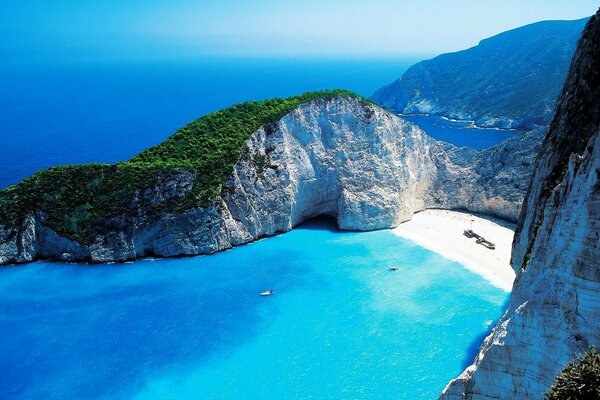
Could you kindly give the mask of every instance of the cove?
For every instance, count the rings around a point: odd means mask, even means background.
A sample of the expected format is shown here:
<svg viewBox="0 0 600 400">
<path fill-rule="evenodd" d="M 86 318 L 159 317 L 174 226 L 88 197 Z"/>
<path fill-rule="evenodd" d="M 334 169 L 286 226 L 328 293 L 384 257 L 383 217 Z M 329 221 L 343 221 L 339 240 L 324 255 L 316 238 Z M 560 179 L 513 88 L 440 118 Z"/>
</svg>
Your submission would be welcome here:
<svg viewBox="0 0 600 400">
<path fill-rule="evenodd" d="M 400 115 L 400 117 L 416 125 L 432 137 L 438 140 L 448 142 L 460 147 L 469 147 L 477 149 L 483 149 L 491 147 L 517 135 L 523 134 L 523 132 L 515 129 L 486 128 L 474 126 L 473 121 L 465 121 L 453 120 L 434 115 L 416 114 L 409 114 L 407 115 Z"/>
<path fill-rule="evenodd" d="M 27 266 L 0 268 L 0 398 L 23 399 L 166 399 L 254 399 L 264 396 L 279 399 L 435 399 L 449 380 L 456 376 L 473 357 L 473 345 L 499 316 L 508 294 L 457 264 L 386 231 L 358 233 L 337 231 L 332 221 L 316 219 L 287 233 L 214 255 L 181 259 L 147 260 L 125 264 L 87 266 L 40 262 Z M 259 291 L 274 288 L 274 296 L 260 298 Z M 398 271 L 388 271 L 390 265 L 398 266 Z"/>
</svg>

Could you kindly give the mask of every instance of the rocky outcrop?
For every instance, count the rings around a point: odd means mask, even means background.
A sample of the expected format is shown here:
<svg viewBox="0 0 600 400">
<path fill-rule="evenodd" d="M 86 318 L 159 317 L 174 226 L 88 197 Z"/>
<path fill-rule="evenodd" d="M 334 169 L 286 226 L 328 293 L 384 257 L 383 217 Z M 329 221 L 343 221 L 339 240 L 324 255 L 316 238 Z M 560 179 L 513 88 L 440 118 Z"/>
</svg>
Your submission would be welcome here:
<svg viewBox="0 0 600 400">
<path fill-rule="evenodd" d="M 373 99 L 391 110 L 405 114 L 420 113 L 439 115 L 455 119 L 474 121 L 477 126 L 527 129 L 548 124 L 551 118 L 575 48 L 587 19 L 573 21 L 544 21 L 511 30 L 481 41 L 477 46 L 458 52 L 445 54 L 413 65 L 397 80 L 374 92 Z"/>
<path fill-rule="evenodd" d="M 575 356 L 585 351 L 591 345 L 600 346 L 600 171 L 600 10 L 589 22 L 580 41 L 564 87 L 548 134 L 543 143 L 516 231 L 511 262 L 517 274 L 509 306 L 490 336 L 486 338 L 473 364 L 446 388 L 440 399 L 540 399 L 552 383 L 555 375 Z"/>
<path fill-rule="evenodd" d="M 491 214 L 516 220 L 523 198 L 533 159 L 543 132 L 539 131 L 510 140 L 492 149 L 477 151 L 435 141 L 413 125 L 377 106 L 356 98 L 340 96 L 329 100 L 316 100 L 300 106 L 279 120 L 256 131 L 247 142 L 245 154 L 237 163 L 220 196 L 207 207 L 152 215 L 137 204 L 165 205 L 174 197 L 183 197 L 193 188 L 194 174 L 186 171 L 172 172 L 161 177 L 157 186 L 137 194 L 131 202 L 129 223 L 115 219 L 104 224 L 113 228 L 107 233 L 96 237 L 92 244 L 86 245 L 61 237 L 44 224 L 45 215 L 33 209 L 27 219 L 17 229 L 0 227 L 0 264 L 26 262 L 41 258 L 69 261 L 123 261 L 145 256 L 181 256 L 211 253 L 285 231 L 312 217 L 326 214 L 335 217 L 340 228 L 350 230 L 369 230 L 394 227 L 410 218 L 414 212 L 427 208 L 463 209 Z"/>
<path fill-rule="evenodd" d="M 435 163 L 437 171 L 434 185 L 426 194 L 426 203 L 430 208 L 461 209 L 484 214 L 497 216 L 515 222 L 520 211 L 523 198 L 533 166 L 534 160 L 546 130 L 545 128 L 538 128 L 506 141 L 494 147 L 483 151 L 457 147 L 443 142 L 438 142 L 438 151 Z"/>
</svg>

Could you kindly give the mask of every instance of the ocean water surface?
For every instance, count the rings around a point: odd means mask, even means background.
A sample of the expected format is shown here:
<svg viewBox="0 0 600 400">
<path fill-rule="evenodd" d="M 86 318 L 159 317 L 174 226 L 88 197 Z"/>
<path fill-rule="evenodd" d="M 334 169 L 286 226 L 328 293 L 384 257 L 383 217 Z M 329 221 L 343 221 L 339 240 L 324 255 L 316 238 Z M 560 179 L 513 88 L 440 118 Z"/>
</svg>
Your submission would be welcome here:
<svg viewBox="0 0 600 400">
<path fill-rule="evenodd" d="M 523 134 L 522 131 L 511 129 L 483 128 L 474 126 L 473 121 L 463 121 L 453 120 L 433 115 L 423 115 L 415 114 L 413 115 L 401 115 L 402 118 L 418 126 L 423 130 L 436 139 L 454 144 L 461 147 L 469 147 L 477 149 L 483 149 L 491 147 L 517 135 Z"/>
<path fill-rule="evenodd" d="M 211 256 L 95 266 L 40 262 L 25 266 L 0 268 L 0 399 L 254 399 L 265 396 L 277 399 L 431 399 L 470 362 L 490 323 L 499 317 L 506 294 L 460 266 L 386 231 L 363 233 L 338 232 L 330 222 L 313 221 L 291 232 Z M 122 161 L 163 139 L 190 120 L 238 102 L 293 95 L 312 90 L 344 87 L 366 96 L 398 76 L 416 60 L 199 60 L 183 62 L 25 66 L 18 68 L 0 67 L 0 188 L 13 184 L 41 169 L 58 164 Z M 422 119 L 414 121 L 436 138 L 474 147 L 486 147 L 507 138 L 496 130 L 471 132 L 467 126 Z M 274 296 L 260 298 L 259 291 L 273 287 Z M 388 271 L 389 265 L 398 265 L 399 271 Z"/>
<path fill-rule="evenodd" d="M 255 399 L 265 397 L 276 399 L 435 399 L 446 383 L 468 364 L 490 324 L 499 317 L 507 294 L 459 265 L 386 231 L 360 233 L 338 232 L 329 220 L 312 221 L 286 234 L 209 256 L 97 266 L 73 265 L 43 262 L 0 269 L 0 399 Z M 259 292 L 272 287 L 276 294 L 260 298 Z M 398 271 L 388 271 L 390 265 L 398 266 Z"/>
<path fill-rule="evenodd" d="M 379 87 L 401 75 L 416 60 L 403 58 L 394 60 L 260 59 L 211 59 L 117 63 L 83 63 L 68 65 L 53 64 L 38 66 L 0 66 L 0 189 L 13 184 L 41 169 L 55 165 L 91 162 L 113 162 L 127 159 L 145 149 L 160 142 L 186 123 L 206 114 L 240 102 L 277 97 L 286 97 L 316 90 L 346 88 L 368 97 Z"/>
<path fill-rule="evenodd" d="M 418 60 L 405 58 L 396 60 L 254 59 L 214 59 L 118 63 L 82 63 L 70 65 L 51 64 L 40 66 L 0 66 L 0 189 L 14 184 L 40 170 L 55 165 L 91 162 L 114 162 L 127 159 L 141 151 L 162 141 L 180 127 L 205 114 L 244 101 L 290 96 L 309 91 L 338 88 L 348 89 L 368 97 L 378 88 L 400 76 L 407 68 Z M 435 117 L 406 117 L 436 138 L 464 146 L 483 148 L 499 143 L 515 133 L 491 129 L 474 129 L 463 123 L 455 123 Z"/>
</svg>

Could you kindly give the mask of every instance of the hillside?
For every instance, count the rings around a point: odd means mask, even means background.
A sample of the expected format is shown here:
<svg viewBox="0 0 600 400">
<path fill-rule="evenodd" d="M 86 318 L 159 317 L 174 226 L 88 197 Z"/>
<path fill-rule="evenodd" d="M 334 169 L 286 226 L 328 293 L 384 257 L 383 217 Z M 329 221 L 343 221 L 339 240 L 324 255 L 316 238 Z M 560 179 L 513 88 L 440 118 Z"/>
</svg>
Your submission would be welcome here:
<svg viewBox="0 0 600 400">
<path fill-rule="evenodd" d="M 483 40 L 476 46 L 466 50 L 441 55 L 432 59 L 420 62 L 409 68 L 399 79 L 375 92 L 372 99 L 391 110 L 402 113 L 429 113 L 462 120 L 476 120 L 476 125 L 519 128 L 530 128 L 548 123 L 555 108 L 556 99 L 563 84 L 577 41 L 588 18 L 574 21 L 544 21 L 514 29 Z"/>
</svg>

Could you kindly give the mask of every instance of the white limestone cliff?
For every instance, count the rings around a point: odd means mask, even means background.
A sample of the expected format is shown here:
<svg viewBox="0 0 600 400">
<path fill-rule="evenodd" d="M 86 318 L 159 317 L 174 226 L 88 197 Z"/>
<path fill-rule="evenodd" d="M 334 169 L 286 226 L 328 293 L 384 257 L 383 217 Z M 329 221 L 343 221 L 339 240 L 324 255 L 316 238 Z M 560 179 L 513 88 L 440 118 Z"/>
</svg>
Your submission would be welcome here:
<svg viewBox="0 0 600 400">
<path fill-rule="evenodd" d="M 541 130 L 508 141 L 489 150 L 478 151 L 435 141 L 413 125 L 377 106 L 352 97 L 337 97 L 329 100 L 318 100 L 302 105 L 279 120 L 255 132 L 248 141 L 245 155 L 237 163 L 220 196 L 209 207 L 192 209 L 178 213 L 165 213 L 158 218 L 148 215 L 131 200 L 133 223 L 114 222 L 115 229 L 88 246 L 61 237 L 44 225 L 44 214 L 33 209 L 18 231 L 0 227 L 0 264 L 29 261 L 42 258 L 69 261 L 86 261 L 99 262 L 128 260 L 146 256 L 179 256 L 211 253 L 289 230 L 305 220 L 320 215 L 336 217 L 340 228 L 350 230 L 369 230 L 394 227 L 411 218 L 414 212 L 427 208 L 465 209 L 516 220 L 524 195 L 534 156 L 541 140 Z M 161 204 L 174 197 L 183 196 L 191 190 L 194 176 L 191 172 L 172 172 L 161 175 L 160 184 L 137 195 L 154 204 Z"/>
<path fill-rule="evenodd" d="M 552 383 L 555 376 L 572 358 L 584 352 L 592 345 L 600 345 L 600 76 L 600 12 L 590 20 L 584 32 L 573 61 L 549 131 L 542 146 L 516 231 L 511 262 L 517 274 L 508 308 L 491 333 L 485 340 L 473 364 L 447 386 L 440 398 L 444 400 L 541 399 Z"/>
</svg>

